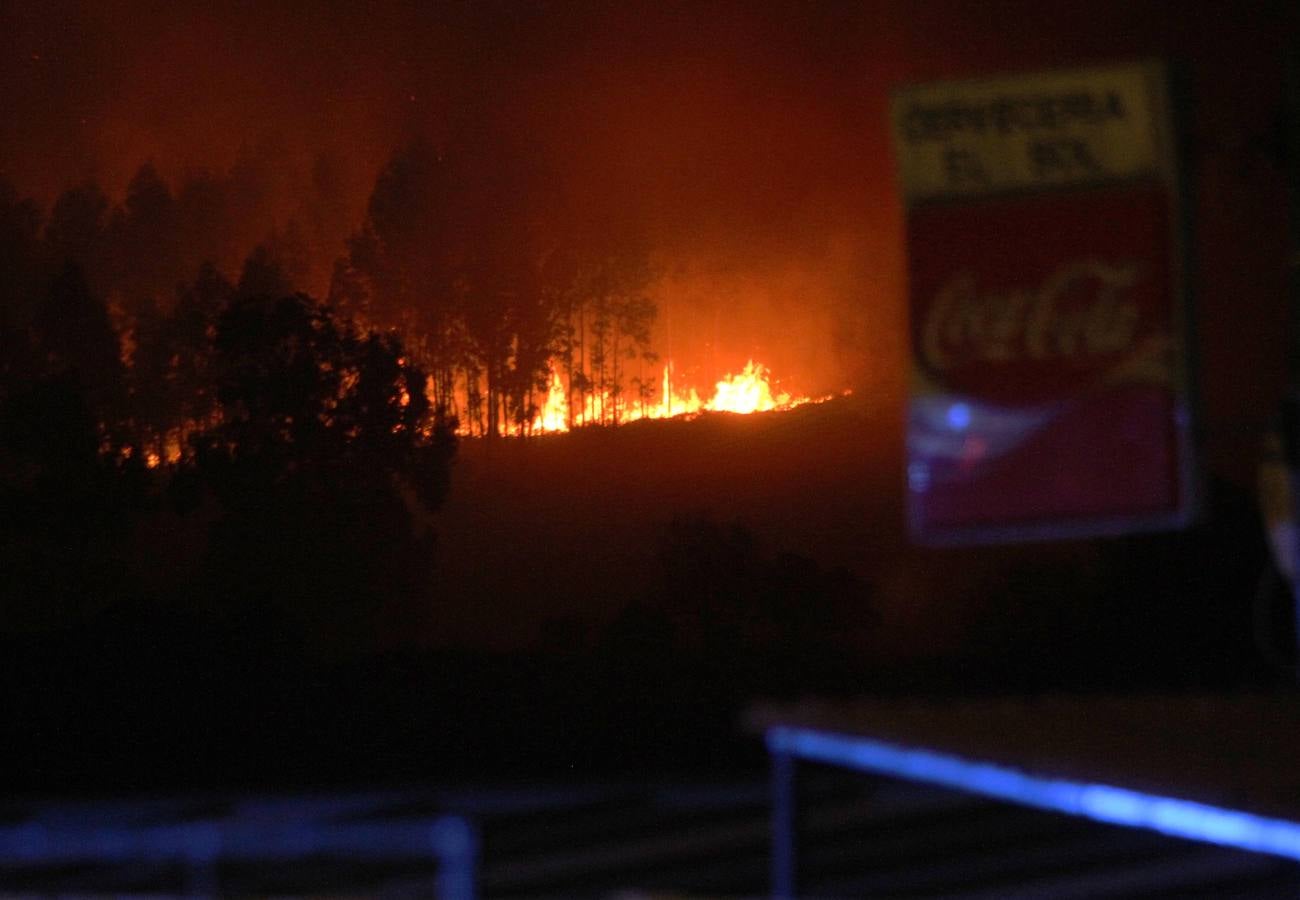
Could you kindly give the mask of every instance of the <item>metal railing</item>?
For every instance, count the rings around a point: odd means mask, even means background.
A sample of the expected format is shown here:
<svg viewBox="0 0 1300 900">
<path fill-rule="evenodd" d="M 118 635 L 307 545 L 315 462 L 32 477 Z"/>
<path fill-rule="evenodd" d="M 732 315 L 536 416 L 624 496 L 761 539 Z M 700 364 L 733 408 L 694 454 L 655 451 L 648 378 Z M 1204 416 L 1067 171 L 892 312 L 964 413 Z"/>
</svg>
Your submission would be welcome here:
<svg viewBox="0 0 1300 900">
<path fill-rule="evenodd" d="M 222 893 L 219 868 L 222 863 L 272 863 L 325 857 L 353 861 L 384 861 L 433 859 L 438 864 L 433 891 L 442 900 L 472 900 L 476 896 L 477 836 L 471 823 L 460 815 L 442 815 L 432 819 L 378 822 L 342 822 L 293 820 L 261 821 L 236 817 L 186 822 L 104 824 L 33 820 L 0 827 L 0 862 L 6 867 L 94 864 L 127 865 L 180 864 L 187 870 L 185 892 L 191 896 L 215 896 Z"/>
</svg>

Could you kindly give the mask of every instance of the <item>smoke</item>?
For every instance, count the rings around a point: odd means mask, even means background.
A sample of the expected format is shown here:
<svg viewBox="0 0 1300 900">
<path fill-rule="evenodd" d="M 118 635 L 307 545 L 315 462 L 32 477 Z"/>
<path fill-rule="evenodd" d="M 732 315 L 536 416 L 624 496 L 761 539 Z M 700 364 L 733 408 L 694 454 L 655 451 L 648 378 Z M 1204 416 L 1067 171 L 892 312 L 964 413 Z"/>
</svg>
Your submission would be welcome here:
<svg viewBox="0 0 1300 900">
<path fill-rule="evenodd" d="M 1226 27 L 1189 15 L 1170 25 L 1161 3 L 1006 3 L 993 14 L 980 4 L 824 3 L 768 7 L 749 3 L 659 4 L 536 2 L 239 3 L 219 6 L 134 2 L 13 4 L 0 15 L 0 96 L 13 130 L 0 149 L 0 175 L 49 207 L 68 186 L 93 180 L 117 203 L 141 163 L 151 160 L 176 197 L 221 210 L 217 253 L 226 263 L 272 233 L 304 248 L 303 277 L 311 290 L 323 293 L 332 264 L 361 220 L 377 174 L 398 147 L 416 136 L 441 144 L 483 148 L 484 179 L 503 152 L 531 161 L 539 183 L 520 188 L 534 198 L 547 197 L 549 226 L 580 235 L 634 230 L 645 237 L 662 269 L 659 349 L 715 377 L 760 353 L 814 392 L 874 378 L 901 386 L 902 242 L 885 124 L 888 87 L 905 81 L 1227 43 L 1255 47 L 1272 20 Z M 1238 77 L 1244 54 L 1225 54 Z"/>
</svg>

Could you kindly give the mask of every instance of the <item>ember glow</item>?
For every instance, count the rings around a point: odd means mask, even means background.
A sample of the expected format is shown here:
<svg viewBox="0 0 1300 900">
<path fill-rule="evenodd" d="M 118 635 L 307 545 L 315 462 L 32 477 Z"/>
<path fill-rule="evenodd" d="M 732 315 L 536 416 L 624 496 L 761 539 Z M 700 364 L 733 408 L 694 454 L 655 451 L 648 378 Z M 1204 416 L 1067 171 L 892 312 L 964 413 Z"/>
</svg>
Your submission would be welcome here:
<svg viewBox="0 0 1300 900">
<path fill-rule="evenodd" d="M 773 386 L 771 375 L 766 366 L 750 359 L 738 374 L 729 373 L 715 384 L 709 400 L 702 400 L 696 388 L 674 383 L 674 367 L 671 361 L 663 367 L 658 398 L 648 402 L 595 395 L 586 396 L 582 409 L 570 414 L 568 392 L 559 373 L 553 366 L 544 403 L 531 424 L 531 433 L 559 433 L 570 431 L 570 420 L 574 428 L 610 420 L 614 404 L 618 404 L 616 421 L 626 423 L 643 419 L 660 419 L 695 416 L 705 412 L 725 412 L 739 414 L 784 410 L 828 399 L 792 395 Z"/>
</svg>

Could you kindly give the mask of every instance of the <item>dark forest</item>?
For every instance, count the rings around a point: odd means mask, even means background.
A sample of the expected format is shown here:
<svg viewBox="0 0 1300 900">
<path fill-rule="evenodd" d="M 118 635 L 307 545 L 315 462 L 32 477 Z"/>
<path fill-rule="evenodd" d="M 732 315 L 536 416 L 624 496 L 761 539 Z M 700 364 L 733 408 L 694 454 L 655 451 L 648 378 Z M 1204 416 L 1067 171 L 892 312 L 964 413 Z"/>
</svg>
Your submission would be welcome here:
<svg viewBox="0 0 1300 900">
<path fill-rule="evenodd" d="M 312 783 L 690 770 L 757 764 L 763 749 L 737 723 L 753 698 L 1263 687 L 1290 679 L 1289 602 L 1270 560 L 1254 482 L 1259 446 L 1284 385 L 1284 191 L 1274 120 L 1281 82 L 1265 47 L 1285 13 L 1168 22 L 1164 4 L 1110 4 L 1111 21 L 1073 5 L 1046 24 L 1038 4 L 1013 3 L 1017 32 L 955 2 L 913 12 L 902 4 L 673 5 L 638 19 L 615 4 L 450 4 L 437 15 L 390 3 L 379 14 L 289 6 L 198 18 L 134 3 L 121 20 L 79 4 L 4 11 L 1 97 L 16 123 L 0 155 L 0 722 L 7 786 L 34 791 L 206 784 Z M 903 82 L 1158 52 L 1187 60 L 1195 81 L 1193 190 L 1204 511 L 1187 531 L 987 549 L 922 550 L 903 536 L 903 411 L 908 361 L 901 211 L 886 134 L 887 90 Z M 769 399 L 742 416 L 709 396 L 752 361 Z"/>
</svg>

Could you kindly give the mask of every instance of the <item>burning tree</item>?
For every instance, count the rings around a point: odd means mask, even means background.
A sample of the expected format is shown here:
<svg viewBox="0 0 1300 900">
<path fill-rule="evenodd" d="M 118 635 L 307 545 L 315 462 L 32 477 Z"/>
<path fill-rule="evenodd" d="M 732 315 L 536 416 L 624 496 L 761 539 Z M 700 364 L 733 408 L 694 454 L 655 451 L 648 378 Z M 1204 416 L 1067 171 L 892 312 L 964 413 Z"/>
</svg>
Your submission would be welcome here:
<svg viewBox="0 0 1300 900">
<path fill-rule="evenodd" d="M 570 361 L 570 395 L 577 393 L 582 424 L 619 424 L 626 416 L 627 362 L 650 357 L 651 330 L 658 310 L 646 292 L 654 276 L 646 253 L 633 245 L 606 251 L 588 260 L 579 272 L 575 303 L 569 312 L 566 334 L 576 349 L 576 365 Z"/>
<path fill-rule="evenodd" d="M 187 451 L 190 436 L 217 423 L 219 412 L 214 381 L 212 344 L 218 319 L 236 295 L 236 289 L 212 264 L 204 264 L 192 283 L 179 287 L 174 305 L 168 314 L 149 304 L 136 319 L 130 378 L 137 444 L 158 461 L 175 461 Z"/>
<path fill-rule="evenodd" d="M 638 246 L 575 246 L 557 240 L 547 226 L 545 202 L 529 195 L 530 186 L 546 181 L 523 168 L 518 157 L 498 158 L 489 166 L 437 151 L 428 143 L 416 142 L 397 154 L 377 179 L 364 224 L 349 242 L 349 255 L 336 266 L 330 294 L 335 303 L 370 322 L 403 329 L 432 372 L 434 408 L 472 434 L 528 433 L 541 413 L 537 396 L 549 393 L 553 370 L 563 369 L 570 427 L 579 422 L 617 424 L 624 416 L 628 361 L 647 357 L 656 309 L 646 292 L 652 273 L 646 252 Z"/>
<path fill-rule="evenodd" d="M 457 282 L 453 223 L 449 214 L 454 180 L 443 157 L 427 144 L 419 141 L 395 156 L 377 178 L 361 228 L 348 240 L 348 256 L 336 265 L 329 300 L 362 321 L 388 327 L 402 327 L 431 371 L 436 412 L 445 416 L 455 413 L 454 392 L 457 372 L 466 369 L 464 325 L 454 304 Z"/>
</svg>

